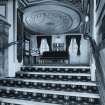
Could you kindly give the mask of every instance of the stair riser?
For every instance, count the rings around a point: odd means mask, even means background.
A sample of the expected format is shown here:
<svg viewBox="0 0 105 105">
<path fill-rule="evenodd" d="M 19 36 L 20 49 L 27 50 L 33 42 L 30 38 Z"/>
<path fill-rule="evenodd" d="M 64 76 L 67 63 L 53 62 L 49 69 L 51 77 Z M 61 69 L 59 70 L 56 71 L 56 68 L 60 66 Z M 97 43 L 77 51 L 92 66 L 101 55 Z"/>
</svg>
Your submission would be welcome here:
<svg viewBox="0 0 105 105">
<path fill-rule="evenodd" d="M 81 69 L 77 68 L 79 69 L 67 68 L 69 69 L 63 68 L 30 68 L 24 67 L 26 68 L 21 68 L 21 71 L 28 72 L 51 72 L 55 73 L 53 72 L 57 73 L 55 72 L 66 73 L 90 73 L 90 69 Z"/>
<path fill-rule="evenodd" d="M 56 80 L 69 81 L 77 81 L 75 80 L 80 81 L 90 81 L 91 79 L 91 77 L 89 76 L 65 76 L 51 75 L 43 75 L 29 74 L 25 74 L 17 73 L 16 76 L 17 78 L 30 79 L 37 79 L 50 80 Z"/>
<path fill-rule="evenodd" d="M 72 102 L 67 102 L 60 104 L 56 104 L 56 101 L 51 102 L 53 103 L 47 103 L 48 104 L 47 105 L 100 105 L 100 104 L 93 103 L 95 104 L 92 103 L 92 104 L 91 103 L 83 102 L 82 103 L 71 101 Z M 19 103 L 21 102 L 14 102 L 17 104 L 15 104 L 14 103 L 12 100 L 14 99 L 11 99 L 11 103 L 9 102 L 10 103 L 6 102 L 8 101 L 0 102 L 0 105 L 33 105 L 38 105 L 38 103 L 41 103 L 39 105 L 45 105 L 46 105 L 46 104 L 43 99 L 42 102 L 43 103 L 39 102 L 33 102 L 33 104 L 25 104 L 26 102 L 26 100 L 24 100 L 24 104 L 18 104 Z"/>
<path fill-rule="evenodd" d="M 96 99 L 91 98 L 77 97 L 72 96 L 58 95 L 47 94 L 39 93 L 25 92 L 20 91 L 8 90 L 8 91 L 3 89 L 1 91 L 0 89 L 0 93 L 2 97 L 8 98 L 9 96 L 9 98 L 20 99 L 30 100 L 41 101 L 39 102 L 44 101 L 49 103 L 53 103 L 55 101 L 56 104 L 60 104 L 60 102 L 65 103 L 66 102 L 70 102 L 71 100 L 75 102 L 80 102 L 81 103 L 85 102 L 95 105 L 93 104 L 98 104 L 99 103 L 99 99 L 95 98 Z"/>
<path fill-rule="evenodd" d="M 85 92 L 94 93 L 98 93 L 98 90 L 96 86 L 92 86 L 78 85 L 67 85 L 61 84 L 63 85 L 59 84 L 56 84 L 52 83 L 54 84 L 42 83 L 37 83 L 29 82 L 15 81 L 8 81 L 4 80 L 6 81 L 3 80 L 1 81 L 0 82 L 0 86 L 3 86 L 14 87 L 12 86 L 17 87 L 22 87 L 26 88 L 24 87 L 31 88 L 42 89 L 46 89 L 50 90 L 48 89 L 52 90 L 50 89 L 55 90 L 66 91 L 70 91 Z"/>
<path fill-rule="evenodd" d="M 63 66 L 61 67 L 56 66 L 42 67 L 33 67 L 29 66 L 31 67 L 22 67 L 20 71 L 16 73 L 16 78 L 10 78 L 0 79 L 0 97 L 4 98 L 5 102 L 4 100 L 4 105 L 12 105 L 9 103 L 13 102 L 7 102 L 5 99 L 8 98 L 11 100 L 22 100 L 26 101 L 41 102 L 42 104 L 46 105 L 45 103 L 54 105 L 100 105 L 100 99 L 96 83 L 95 82 L 91 82 L 91 75 L 90 67 L 80 67 L 82 68 L 76 67 L 68 67 Z M 36 104 L 30 104 L 33 105 L 38 105 Z M 16 104 L 18 104 L 18 101 L 17 102 Z M 1 98 L 0 101 L 2 101 Z M 0 105 L 2 105 L 1 102 Z"/>
</svg>

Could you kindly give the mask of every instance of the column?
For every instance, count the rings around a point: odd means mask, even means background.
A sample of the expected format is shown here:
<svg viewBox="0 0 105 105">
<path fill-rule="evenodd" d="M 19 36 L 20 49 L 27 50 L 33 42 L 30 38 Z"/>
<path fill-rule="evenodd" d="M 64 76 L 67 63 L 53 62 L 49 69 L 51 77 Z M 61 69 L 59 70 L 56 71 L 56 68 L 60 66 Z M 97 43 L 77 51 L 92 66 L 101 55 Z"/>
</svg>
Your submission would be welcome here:
<svg viewBox="0 0 105 105">
<path fill-rule="evenodd" d="M 8 44 L 9 43 L 16 41 L 16 1 L 14 0 L 9 0 L 8 3 L 7 8 L 7 12 L 8 14 L 7 15 L 8 23 L 12 25 L 11 26 L 9 30 Z M 11 45 L 13 46 L 8 47 L 8 76 L 10 77 L 14 77 L 15 76 L 16 68 L 16 63 L 17 65 L 16 58 L 16 45 Z"/>
</svg>

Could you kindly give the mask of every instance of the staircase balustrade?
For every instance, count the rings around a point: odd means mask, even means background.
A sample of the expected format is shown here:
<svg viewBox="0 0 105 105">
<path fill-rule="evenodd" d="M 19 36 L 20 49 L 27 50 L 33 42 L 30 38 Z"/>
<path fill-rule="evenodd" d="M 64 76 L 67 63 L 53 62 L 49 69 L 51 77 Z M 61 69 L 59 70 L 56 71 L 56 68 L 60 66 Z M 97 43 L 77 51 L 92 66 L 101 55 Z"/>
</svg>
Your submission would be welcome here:
<svg viewBox="0 0 105 105">
<path fill-rule="evenodd" d="M 105 82 L 104 78 L 105 78 L 103 74 L 102 66 L 100 60 L 100 55 L 99 50 L 100 52 L 100 47 L 98 46 L 93 38 L 87 34 L 85 35 L 85 39 L 88 39 L 90 41 L 92 52 L 93 57 L 94 57 L 96 69 L 95 75 L 98 82 L 97 84 L 98 86 L 100 97 L 101 101 L 101 105 L 105 105 Z"/>
</svg>

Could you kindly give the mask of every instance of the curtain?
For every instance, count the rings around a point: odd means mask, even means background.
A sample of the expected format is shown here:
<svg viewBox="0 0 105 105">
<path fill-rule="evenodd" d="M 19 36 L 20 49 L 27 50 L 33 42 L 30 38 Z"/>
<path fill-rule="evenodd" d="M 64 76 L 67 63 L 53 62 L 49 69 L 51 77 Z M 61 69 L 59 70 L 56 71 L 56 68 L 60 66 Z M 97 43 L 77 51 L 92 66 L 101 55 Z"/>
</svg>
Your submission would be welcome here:
<svg viewBox="0 0 105 105">
<path fill-rule="evenodd" d="M 41 41 L 44 37 L 47 41 L 49 48 L 50 52 L 52 50 L 51 45 L 52 41 L 51 36 L 37 36 L 37 45 L 38 49 L 40 49 Z"/>
<path fill-rule="evenodd" d="M 70 64 L 75 64 L 76 63 L 77 65 L 78 61 L 77 59 L 78 59 L 77 55 L 78 47 L 76 40 L 76 38 L 72 38 L 69 46 L 69 55 L 70 59 L 69 57 L 70 61 Z"/>
<path fill-rule="evenodd" d="M 42 56 L 43 52 L 49 51 L 49 46 L 47 42 L 47 40 L 48 39 L 45 38 L 41 39 L 40 49 L 40 53 Z"/>
<path fill-rule="evenodd" d="M 38 51 L 37 40 L 35 35 L 31 35 L 30 42 L 30 47 L 32 56 L 33 55 L 38 55 Z"/>
<path fill-rule="evenodd" d="M 80 48 L 81 36 L 77 36 L 76 39 L 76 40 L 78 47 L 77 55 L 79 56 L 80 54 Z"/>
<path fill-rule="evenodd" d="M 66 38 L 66 51 L 68 52 L 69 47 L 71 40 L 71 36 L 67 35 Z"/>
<path fill-rule="evenodd" d="M 76 42 L 76 39 L 74 38 L 72 38 L 69 46 L 69 50 L 70 54 L 75 54 L 76 55 L 78 50 L 78 46 Z"/>
<path fill-rule="evenodd" d="M 75 38 L 76 40 L 76 44 L 77 42 L 78 48 L 77 55 L 80 55 L 80 47 L 81 35 L 67 35 L 66 38 L 66 51 L 68 51 L 70 43 L 71 43 L 71 40 Z"/>
</svg>

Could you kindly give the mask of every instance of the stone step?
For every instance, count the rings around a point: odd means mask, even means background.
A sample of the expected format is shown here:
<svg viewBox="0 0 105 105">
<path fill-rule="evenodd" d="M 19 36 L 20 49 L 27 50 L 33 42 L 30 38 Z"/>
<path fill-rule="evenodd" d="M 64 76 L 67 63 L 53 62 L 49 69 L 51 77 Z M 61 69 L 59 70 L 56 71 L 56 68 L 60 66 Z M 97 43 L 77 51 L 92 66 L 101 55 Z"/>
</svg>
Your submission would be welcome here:
<svg viewBox="0 0 105 105">
<path fill-rule="evenodd" d="M 19 74 L 28 74 L 41 75 L 53 75 L 58 76 L 56 75 L 61 76 L 59 75 L 64 76 L 87 76 L 87 77 L 92 75 L 89 73 L 58 73 L 46 72 L 47 73 L 43 72 L 26 72 L 20 71 L 16 73 Z"/>
<path fill-rule="evenodd" d="M 79 66 L 77 66 L 73 68 L 72 66 L 68 66 L 67 68 L 64 66 L 59 66 L 61 67 L 57 66 L 41 66 L 43 67 L 39 66 L 23 66 L 22 68 L 21 66 L 21 71 L 28 72 L 47 72 L 60 73 L 58 72 L 63 73 L 90 73 L 90 67 L 86 66 L 88 67 L 82 66 L 80 69 Z"/>
<path fill-rule="evenodd" d="M 90 66 L 76 66 L 76 65 L 74 66 L 66 65 L 67 66 L 59 65 L 60 66 L 56 65 L 52 66 L 54 65 L 37 65 L 35 66 L 20 66 L 24 68 L 24 67 L 33 68 L 66 68 L 79 69 L 90 69 Z"/>
<path fill-rule="evenodd" d="M 67 96 L 79 97 L 92 98 L 100 98 L 99 94 L 95 93 L 97 94 L 93 93 L 79 92 L 69 92 L 61 91 L 47 90 L 38 89 L 34 89 L 30 88 L 32 89 L 28 88 L 21 88 L 17 87 L 19 88 L 15 87 L 10 87 L 0 86 L 0 90 L 7 90 L 11 91 L 9 90 L 16 91 L 24 92 L 35 93 L 48 94 L 56 95 Z"/>
<path fill-rule="evenodd" d="M 43 100 L 42 102 L 38 102 L 34 100 L 14 99 L 13 98 L 7 98 L 5 97 L 5 98 L 0 97 L 0 101 L 2 101 L 2 102 L 0 102 L 0 105 L 7 105 L 7 104 L 4 103 L 12 103 L 12 104 L 8 104 L 8 105 L 100 105 L 99 103 L 90 103 L 90 102 L 85 102 L 83 101 L 83 102 L 76 102 L 76 101 L 71 100 L 69 102 L 62 102 L 61 100 L 57 100 L 60 101 L 60 103 L 56 104 L 56 102 L 54 101 L 52 103 L 44 102 Z M 62 103 L 61 103 L 62 102 Z"/>
<path fill-rule="evenodd" d="M 59 84 L 70 85 L 77 85 L 82 86 L 80 85 L 91 86 L 97 86 L 96 83 L 98 82 L 94 82 L 90 81 L 92 82 L 88 81 L 90 82 L 75 81 L 64 81 L 58 80 L 60 81 L 48 80 L 43 80 L 39 79 L 41 80 L 33 79 L 26 79 L 12 78 L 0 78 L 0 81 L 13 81 L 17 82 L 16 81 L 26 82 L 30 82 L 34 83 L 32 82 L 37 83 L 44 83 L 53 84 L 51 83 L 55 84 Z"/>
<path fill-rule="evenodd" d="M 96 105 L 100 103 L 100 99 L 95 97 L 96 98 L 90 97 L 82 97 L 76 96 L 60 95 L 59 93 L 59 95 L 55 93 L 56 94 L 42 93 L 43 92 L 39 93 L 39 90 L 36 94 L 35 92 L 23 91 L 14 90 L 12 89 L 13 90 L 7 89 L 9 90 L 1 89 L 0 92 L 0 97 L 5 98 L 13 99 L 17 99 L 31 101 L 39 102 L 48 103 L 60 104 L 60 105 L 64 104 L 63 105 L 67 104 L 68 105 L 83 105 L 83 104 L 83 103 L 87 103 L 88 104 L 84 104 L 85 105 Z"/>
<path fill-rule="evenodd" d="M 21 73 L 16 73 L 16 78 L 30 79 L 36 79 L 41 80 L 39 79 L 46 80 L 53 80 L 60 81 L 58 80 L 67 81 L 91 81 L 91 76 L 77 76 L 63 75 L 49 75 L 35 74 Z"/>
<path fill-rule="evenodd" d="M 23 66 L 21 67 L 21 71 L 18 71 L 15 78 L 0 78 L 0 105 L 24 105 L 37 105 L 35 104 L 44 105 L 99 105 L 100 101 L 100 97 L 98 92 L 97 83 L 98 82 L 92 82 L 91 79 L 91 73 L 90 66 L 48 66 L 42 65 L 44 66 Z"/>
<path fill-rule="evenodd" d="M 4 98 L 0 97 L 0 101 L 1 101 L 0 105 L 5 105 L 5 103 L 15 104 L 18 105 L 16 104 L 21 105 L 60 105 L 60 104 L 46 103 L 42 102 L 28 101 L 29 100 L 16 99 Z"/>
<path fill-rule="evenodd" d="M 79 92 L 85 92 L 94 93 L 98 93 L 98 88 L 95 86 L 88 86 L 82 85 L 84 86 L 80 85 L 69 85 L 59 84 L 55 84 L 51 83 L 53 84 L 45 83 L 39 83 L 25 82 L 18 81 L 18 82 L 9 81 L 3 82 L 5 81 L 1 81 L 0 86 L 2 86 L 11 87 L 11 86 L 15 88 L 16 87 L 20 87 L 25 88 L 26 87 L 32 89 L 30 88 L 40 89 L 51 90 L 55 90 L 55 91 L 57 90 L 61 91 L 74 92 L 72 91 Z"/>
</svg>

